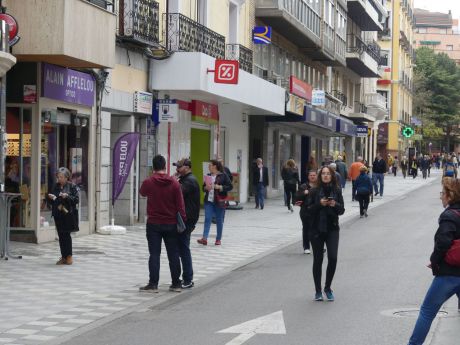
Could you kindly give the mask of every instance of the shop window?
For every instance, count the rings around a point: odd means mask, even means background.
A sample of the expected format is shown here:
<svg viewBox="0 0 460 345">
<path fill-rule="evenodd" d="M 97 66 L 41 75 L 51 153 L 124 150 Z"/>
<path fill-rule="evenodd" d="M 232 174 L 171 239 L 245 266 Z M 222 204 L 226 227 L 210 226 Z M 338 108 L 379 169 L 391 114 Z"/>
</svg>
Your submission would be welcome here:
<svg viewBox="0 0 460 345">
<path fill-rule="evenodd" d="M 66 167 L 72 172 L 71 181 L 79 187 L 80 193 L 79 215 L 81 221 L 88 221 L 88 156 L 89 134 L 89 118 L 76 112 L 59 109 L 60 110 L 53 110 L 42 111 L 40 174 L 40 224 L 43 228 L 54 224 L 51 215 L 51 205 L 47 199 L 47 195 L 52 192 L 56 182 L 56 172 L 59 167 Z"/>
<path fill-rule="evenodd" d="M 10 226 L 17 228 L 28 228 L 32 227 L 31 218 L 31 199 L 30 195 L 31 177 L 31 128 L 32 110 L 27 108 L 8 107 L 6 115 L 7 151 L 5 162 L 5 191 L 13 193 L 21 193 L 21 197 L 13 202 L 11 210 Z"/>
</svg>

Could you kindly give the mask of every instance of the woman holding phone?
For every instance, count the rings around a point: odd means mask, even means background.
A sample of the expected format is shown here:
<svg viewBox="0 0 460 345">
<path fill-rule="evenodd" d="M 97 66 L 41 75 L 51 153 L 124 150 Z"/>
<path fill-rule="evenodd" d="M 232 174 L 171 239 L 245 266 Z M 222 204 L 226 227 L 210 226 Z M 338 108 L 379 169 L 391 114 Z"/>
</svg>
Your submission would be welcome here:
<svg viewBox="0 0 460 345">
<path fill-rule="evenodd" d="M 307 211 L 310 216 L 311 224 L 309 233 L 310 237 L 310 241 L 313 249 L 313 275 L 315 286 L 315 301 L 323 301 L 321 282 L 322 272 L 322 266 L 324 254 L 324 244 L 327 248 L 328 261 L 324 291 L 328 301 L 334 301 L 334 296 L 331 287 L 332 281 L 336 270 L 339 238 L 339 216 L 343 214 L 345 210 L 341 188 L 337 186 L 335 172 L 329 166 L 325 166 L 320 169 L 317 186 L 316 188 L 311 189 L 308 201 Z"/>
</svg>

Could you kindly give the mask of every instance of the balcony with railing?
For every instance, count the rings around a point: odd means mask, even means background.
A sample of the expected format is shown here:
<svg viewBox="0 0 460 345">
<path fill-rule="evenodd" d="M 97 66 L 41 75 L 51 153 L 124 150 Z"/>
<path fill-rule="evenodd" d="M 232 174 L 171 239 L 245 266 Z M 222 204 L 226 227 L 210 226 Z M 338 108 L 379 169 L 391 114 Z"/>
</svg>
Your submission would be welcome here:
<svg viewBox="0 0 460 345">
<path fill-rule="evenodd" d="M 200 52 L 216 58 L 222 59 L 225 55 L 225 37 L 217 33 L 203 25 L 179 13 L 163 13 L 163 35 L 166 39 L 166 45 L 168 50 L 176 52 Z"/>
<path fill-rule="evenodd" d="M 321 9 L 317 3 L 311 1 L 297 0 L 256 0 L 256 17 L 262 19 L 268 25 L 278 31 L 283 33 L 283 36 L 290 40 L 301 47 L 317 48 L 321 46 Z"/>
<path fill-rule="evenodd" d="M 333 94 L 335 98 L 336 98 L 342 102 L 342 106 L 346 107 L 347 105 L 348 107 L 348 99 L 346 95 L 340 91 L 338 90 L 333 90 L 332 94 Z"/>
<path fill-rule="evenodd" d="M 382 25 L 379 20 L 379 12 L 375 8 L 370 2 L 369 0 L 347 0 L 348 10 L 348 16 L 364 31 L 382 31 Z M 384 13 L 380 13 L 381 17 Z"/>
<path fill-rule="evenodd" d="M 118 36 L 122 39 L 148 46 L 154 46 L 159 43 L 159 3 L 154 0 L 119 0 L 119 19 Z"/>
<path fill-rule="evenodd" d="M 253 67 L 253 51 L 240 44 L 226 44 L 226 59 L 233 60 L 238 60 L 239 62 L 240 68 L 249 73 L 252 73 Z"/>
<path fill-rule="evenodd" d="M 378 67 L 380 63 L 380 48 L 374 40 L 371 44 L 367 44 L 358 36 L 350 34 L 347 40 L 348 45 L 347 50 L 347 67 L 351 69 L 361 77 L 367 77 L 371 78 L 380 76 L 379 73 Z"/>
<path fill-rule="evenodd" d="M 364 96 L 364 101 L 367 108 L 368 114 L 375 116 L 376 120 L 383 120 L 388 113 L 388 108 L 387 99 L 382 95 L 378 93 L 366 93 Z"/>
</svg>

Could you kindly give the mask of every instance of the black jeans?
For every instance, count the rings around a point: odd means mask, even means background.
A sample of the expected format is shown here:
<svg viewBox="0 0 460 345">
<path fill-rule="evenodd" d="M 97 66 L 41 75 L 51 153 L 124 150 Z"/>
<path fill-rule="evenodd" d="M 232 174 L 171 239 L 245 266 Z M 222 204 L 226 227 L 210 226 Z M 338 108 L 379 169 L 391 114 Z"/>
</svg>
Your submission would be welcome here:
<svg viewBox="0 0 460 345">
<path fill-rule="evenodd" d="M 356 184 L 356 180 L 352 180 L 352 201 L 356 199 L 356 189 L 357 191 Z"/>
<path fill-rule="evenodd" d="M 190 245 L 191 231 L 196 227 L 194 226 L 187 225 L 187 229 L 181 234 L 179 234 L 178 239 L 179 253 L 182 265 L 182 275 L 183 281 L 188 283 L 193 281 L 193 271 L 192 258 L 190 249 Z"/>
<path fill-rule="evenodd" d="M 297 185 L 295 184 L 285 184 L 284 187 L 286 195 L 286 201 L 288 209 L 291 209 L 291 199 L 293 203 L 295 199 L 295 194 L 297 190 Z"/>
<path fill-rule="evenodd" d="M 302 230 L 303 248 L 305 250 L 310 249 L 309 230 L 310 224 L 307 218 L 305 217 L 301 217 L 302 225 Z"/>
<path fill-rule="evenodd" d="M 332 281 L 336 270 L 339 240 L 339 231 L 331 231 L 326 234 L 311 239 L 311 242 L 313 250 L 313 276 L 315 285 L 315 289 L 317 293 L 321 292 L 321 288 L 322 266 L 324 254 L 324 245 L 325 243 L 327 248 L 328 266 L 327 264 L 326 278 L 324 290 L 326 291 L 331 289 Z"/>
<path fill-rule="evenodd" d="M 58 230 L 59 243 L 60 247 L 61 255 L 62 258 L 66 258 L 68 256 L 72 256 L 72 241 L 71 232 L 67 231 L 60 231 Z"/>
<path fill-rule="evenodd" d="M 369 203 L 370 197 L 370 195 L 368 194 L 357 194 L 357 196 L 356 197 L 359 203 L 360 210 L 360 214 L 361 216 L 364 215 L 364 210 L 366 210 L 367 211 Z"/>
<path fill-rule="evenodd" d="M 150 272 L 149 284 L 158 286 L 160 269 L 160 259 L 162 240 L 164 240 L 168 258 L 172 282 L 172 284 L 176 286 L 180 285 L 180 278 L 181 270 L 178 245 L 178 236 L 176 224 L 152 224 L 148 223 L 147 226 L 146 235 L 148 243 L 149 253 L 149 274 Z"/>
</svg>

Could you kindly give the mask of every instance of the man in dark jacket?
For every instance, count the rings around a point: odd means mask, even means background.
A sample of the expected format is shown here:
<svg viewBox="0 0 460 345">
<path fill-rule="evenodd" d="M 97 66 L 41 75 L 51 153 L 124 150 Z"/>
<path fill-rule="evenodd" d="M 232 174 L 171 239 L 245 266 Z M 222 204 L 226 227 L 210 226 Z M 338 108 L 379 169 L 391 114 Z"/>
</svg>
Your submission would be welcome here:
<svg viewBox="0 0 460 345">
<path fill-rule="evenodd" d="M 336 167 L 336 171 L 340 174 L 341 178 L 341 186 L 344 190 L 347 179 L 348 174 L 347 165 L 343 162 L 343 158 L 342 156 L 338 156 L 336 161 L 335 162 L 337 169 Z"/>
<path fill-rule="evenodd" d="M 181 284 L 180 277 L 181 271 L 178 244 L 177 221 L 177 215 L 179 212 L 185 222 L 187 220 L 185 211 L 184 202 L 180 186 L 176 179 L 166 174 L 166 162 L 164 156 L 158 155 L 152 159 L 154 174 L 143 181 L 139 192 L 141 196 L 147 197 L 147 213 L 148 217 L 146 234 L 147 238 L 150 257 L 149 258 L 149 283 L 145 286 L 140 288 L 140 291 L 153 292 L 158 293 L 158 288 L 160 265 L 160 259 L 162 240 L 164 240 L 167 252 L 172 281 L 169 291 L 181 292 Z"/>
<path fill-rule="evenodd" d="M 194 286 L 193 277 L 193 273 L 192 258 L 190 250 L 190 242 L 191 232 L 194 230 L 199 217 L 200 209 L 200 188 L 196 178 L 191 171 L 192 164 L 190 159 L 184 158 L 173 164 L 176 168 L 176 169 L 184 200 L 186 216 L 186 230 L 179 235 L 179 252 L 182 264 L 183 273 L 182 274 L 182 288 L 191 288 Z"/>
<path fill-rule="evenodd" d="M 382 157 L 380 153 L 378 153 L 373 163 L 372 170 L 372 180 L 374 188 L 375 196 L 376 196 L 380 193 L 381 198 L 383 196 L 384 184 L 384 175 L 387 171 L 387 165 L 385 161 Z M 377 181 L 378 181 L 380 186 L 380 191 L 377 185 Z"/>
<path fill-rule="evenodd" d="M 261 158 L 257 158 L 256 162 L 256 166 L 254 168 L 252 176 L 252 182 L 254 187 L 255 195 L 256 209 L 260 207 L 261 211 L 264 207 L 264 200 L 266 189 L 269 183 L 268 180 L 269 179 L 268 174 L 268 169 L 263 166 L 263 161 Z"/>
</svg>

